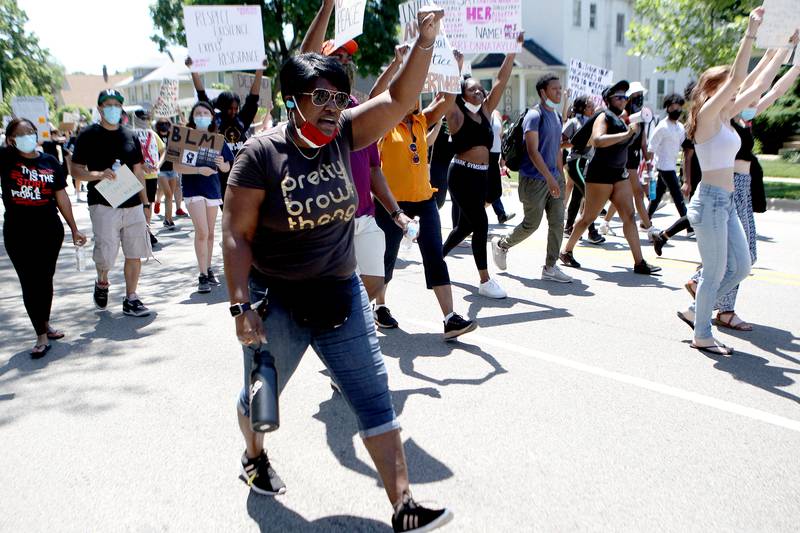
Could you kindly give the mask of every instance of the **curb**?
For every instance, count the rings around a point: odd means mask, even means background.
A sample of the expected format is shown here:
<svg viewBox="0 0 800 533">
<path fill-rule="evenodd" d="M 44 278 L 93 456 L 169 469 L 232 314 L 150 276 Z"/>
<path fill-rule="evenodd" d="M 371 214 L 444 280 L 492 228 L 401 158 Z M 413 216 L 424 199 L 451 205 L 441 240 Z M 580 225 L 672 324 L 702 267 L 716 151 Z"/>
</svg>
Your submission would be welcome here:
<svg viewBox="0 0 800 533">
<path fill-rule="evenodd" d="M 767 206 L 768 210 L 787 211 L 792 212 L 796 212 L 800 211 L 800 200 L 795 200 L 775 198 L 767 198 Z"/>
</svg>

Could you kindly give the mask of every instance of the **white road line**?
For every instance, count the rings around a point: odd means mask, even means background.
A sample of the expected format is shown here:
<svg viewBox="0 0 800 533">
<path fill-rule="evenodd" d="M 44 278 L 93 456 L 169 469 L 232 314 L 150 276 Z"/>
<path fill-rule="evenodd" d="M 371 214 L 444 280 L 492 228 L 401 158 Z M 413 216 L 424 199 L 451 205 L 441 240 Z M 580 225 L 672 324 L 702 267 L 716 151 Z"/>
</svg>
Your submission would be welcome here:
<svg viewBox="0 0 800 533">
<path fill-rule="evenodd" d="M 664 384 L 582 363 L 563 357 L 536 350 L 520 347 L 514 344 L 490 338 L 474 333 L 470 333 L 463 339 L 470 344 L 491 345 L 498 348 L 590 374 L 635 386 L 644 389 L 717 409 L 723 411 L 742 416 L 794 431 L 800 432 L 800 421 L 787 418 L 760 410 L 744 406 Z M 406 319 L 402 322 L 412 324 L 424 330 L 429 329 L 430 323 Z"/>
</svg>

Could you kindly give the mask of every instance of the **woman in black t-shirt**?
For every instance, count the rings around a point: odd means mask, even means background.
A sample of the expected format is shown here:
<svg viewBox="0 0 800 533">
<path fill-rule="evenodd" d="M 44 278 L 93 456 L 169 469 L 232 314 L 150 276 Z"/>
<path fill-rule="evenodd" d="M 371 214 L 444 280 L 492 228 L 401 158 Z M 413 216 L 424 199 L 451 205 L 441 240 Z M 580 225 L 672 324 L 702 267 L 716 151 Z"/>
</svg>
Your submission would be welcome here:
<svg viewBox="0 0 800 533">
<path fill-rule="evenodd" d="M 7 147 L 0 149 L 0 182 L 5 210 L 3 232 L 5 248 L 19 278 L 23 295 L 23 301 L 37 336 L 36 344 L 30 353 L 33 358 L 43 357 L 50 349 L 49 340 L 62 338 L 65 334 L 50 327 L 49 323 L 53 292 L 53 281 L 56 265 L 64 234 L 63 226 L 58 215 L 59 210 L 70 227 L 74 244 L 81 247 L 87 240 L 77 229 L 66 190 L 66 176 L 60 163 L 50 155 L 36 152 L 37 130 L 33 123 L 26 119 L 13 119 L 6 129 Z"/>
</svg>

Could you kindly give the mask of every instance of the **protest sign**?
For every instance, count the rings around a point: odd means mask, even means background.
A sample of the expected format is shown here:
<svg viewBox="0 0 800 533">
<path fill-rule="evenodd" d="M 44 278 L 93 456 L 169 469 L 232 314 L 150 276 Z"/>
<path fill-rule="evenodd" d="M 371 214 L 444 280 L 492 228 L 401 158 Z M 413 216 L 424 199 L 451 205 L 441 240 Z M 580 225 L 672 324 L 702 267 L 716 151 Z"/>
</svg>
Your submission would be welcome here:
<svg viewBox="0 0 800 533">
<path fill-rule="evenodd" d="M 251 74 L 237 72 L 232 74 L 232 91 L 239 96 L 243 103 L 250 91 L 255 79 L 255 75 Z M 271 80 L 266 77 L 262 77 L 259 93 L 259 107 L 272 107 Z"/>
<path fill-rule="evenodd" d="M 181 113 L 178 105 L 179 83 L 178 79 L 164 79 L 161 83 L 159 94 L 153 107 L 153 117 L 172 117 Z"/>
<path fill-rule="evenodd" d="M 582 95 L 586 95 L 598 97 L 602 97 L 602 91 L 613 83 L 613 71 L 593 65 L 577 59 L 571 59 L 568 75 L 568 82 L 567 86 L 572 99 Z"/>
<path fill-rule="evenodd" d="M 335 5 L 335 33 L 334 50 L 348 41 L 357 37 L 362 34 L 363 30 L 364 16 L 366 5 L 366 0 L 336 0 Z"/>
<path fill-rule="evenodd" d="M 115 171 L 116 177 L 114 180 L 106 179 L 101 180 L 96 186 L 96 190 L 107 200 L 111 207 L 117 207 L 143 189 L 142 183 L 134 174 L 126 164 Z"/>
<path fill-rule="evenodd" d="M 80 121 L 80 114 L 77 112 L 64 112 L 62 115 L 62 122 L 67 123 L 76 123 Z"/>
<path fill-rule="evenodd" d="M 45 98 L 41 96 L 14 96 L 11 101 L 11 106 L 13 114 L 19 118 L 26 118 L 36 125 L 40 141 L 50 139 L 50 127 L 48 122 L 49 108 Z"/>
<path fill-rule="evenodd" d="M 758 37 L 757 44 L 759 48 L 790 47 L 789 39 L 796 29 L 800 28 L 800 7 L 797 0 L 765 0 L 763 4 L 765 11 L 763 22 L 758 31 Z"/>
<path fill-rule="evenodd" d="M 166 160 L 194 167 L 205 166 L 216 169 L 215 158 L 221 154 L 226 139 L 221 135 L 180 126 L 174 125 L 169 135 L 166 150 Z"/>
<path fill-rule="evenodd" d="M 795 47 L 794 56 L 794 60 L 793 65 L 796 66 L 800 66 L 800 46 Z"/>
<path fill-rule="evenodd" d="M 192 60 L 191 70 L 195 72 L 206 72 L 259 69 L 263 67 L 263 60 L 265 55 L 264 40 L 260 6 L 184 6 L 184 16 L 188 53 Z"/>
<path fill-rule="evenodd" d="M 518 53 L 522 45 L 516 41 L 522 29 L 522 13 L 521 0 L 443 0 L 445 4 L 447 22 L 445 27 L 452 46 L 464 53 Z"/>
<path fill-rule="evenodd" d="M 454 94 L 460 93 L 460 71 L 445 31 L 441 28 L 434 45 L 432 60 L 426 80 L 423 92 L 444 92 Z M 399 5 L 400 13 L 400 21 L 404 43 L 414 42 L 418 34 L 417 12 L 421 6 L 430 4 L 430 0 L 413 0 Z"/>
</svg>

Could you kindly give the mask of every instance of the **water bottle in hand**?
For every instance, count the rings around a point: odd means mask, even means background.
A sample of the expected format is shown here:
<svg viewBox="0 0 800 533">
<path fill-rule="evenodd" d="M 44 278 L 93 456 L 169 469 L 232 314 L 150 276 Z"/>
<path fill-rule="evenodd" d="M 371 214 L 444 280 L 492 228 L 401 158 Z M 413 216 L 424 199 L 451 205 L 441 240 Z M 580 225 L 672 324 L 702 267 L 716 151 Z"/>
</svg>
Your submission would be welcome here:
<svg viewBox="0 0 800 533">
<path fill-rule="evenodd" d="M 413 246 L 414 242 L 417 237 L 419 233 L 419 217 L 415 217 L 413 220 L 408 223 L 404 236 L 402 243 L 403 251 L 410 251 Z"/>
<path fill-rule="evenodd" d="M 264 348 L 260 347 L 254 350 L 253 360 L 253 368 L 251 372 L 249 392 L 250 400 L 250 419 L 252 430 L 259 433 L 271 432 L 279 429 L 279 414 L 277 373 L 272 355 Z"/>
<path fill-rule="evenodd" d="M 116 173 L 121 167 L 122 166 L 121 161 L 117 159 L 112 166 L 111 169 L 113 171 Z"/>
<path fill-rule="evenodd" d="M 75 249 L 76 263 L 76 267 L 77 271 L 81 272 L 85 270 L 86 266 L 86 255 L 84 246 L 76 246 Z"/>
<path fill-rule="evenodd" d="M 650 176 L 649 189 L 649 194 L 648 194 L 650 201 L 655 200 L 656 196 L 657 178 L 651 174 Z"/>
</svg>

